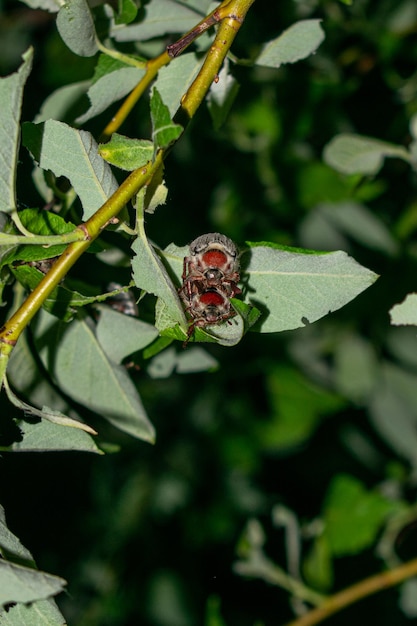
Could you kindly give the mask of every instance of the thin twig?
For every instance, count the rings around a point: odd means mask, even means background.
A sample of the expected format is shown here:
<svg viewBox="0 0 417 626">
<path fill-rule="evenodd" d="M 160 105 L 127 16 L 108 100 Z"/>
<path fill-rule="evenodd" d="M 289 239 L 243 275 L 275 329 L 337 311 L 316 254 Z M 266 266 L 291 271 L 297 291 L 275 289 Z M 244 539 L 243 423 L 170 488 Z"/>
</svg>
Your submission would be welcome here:
<svg viewBox="0 0 417 626">
<path fill-rule="evenodd" d="M 373 594 L 398 584 L 416 575 L 417 575 L 417 559 L 414 559 L 391 570 L 374 575 L 359 582 L 327 598 L 322 605 L 310 611 L 301 617 L 286 624 L 285 626 L 313 626 L 325 620 L 334 614 L 362 599 Z"/>
</svg>

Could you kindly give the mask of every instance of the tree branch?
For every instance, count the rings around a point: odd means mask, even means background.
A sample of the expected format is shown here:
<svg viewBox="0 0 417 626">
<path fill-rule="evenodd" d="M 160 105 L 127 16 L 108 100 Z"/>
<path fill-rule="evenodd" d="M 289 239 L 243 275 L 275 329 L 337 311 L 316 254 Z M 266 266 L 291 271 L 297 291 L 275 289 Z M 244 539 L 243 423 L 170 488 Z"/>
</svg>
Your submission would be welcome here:
<svg viewBox="0 0 417 626">
<path fill-rule="evenodd" d="M 21 333 L 40 308 L 45 300 L 64 277 L 78 259 L 105 228 L 137 193 L 142 188 L 150 182 L 171 149 L 172 145 L 167 148 L 159 151 L 154 161 L 132 172 L 116 191 L 88 221 L 77 227 L 84 235 L 83 240 L 72 242 L 20 307 L 0 330 L 0 381 L 3 377 L 9 356 Z M 217 9 L 218 18 L 221 22 L 216 36 L 198 75 L 183 98 L 179 110 L 183 126 L 191 119 L 204 99 L 209 88 L 220 70 L 223 61 L 250 7 L 255 0 L 225 0 Z M 148 62 L 146 75 L 140 82 L 105 130 L 105 135 L 115 130 L 122 122 L 137 100 L 162 66 L 172 60 L 167 51 L 155 59 Z"/>
<path fill-rule="evenodd" d="M 416 575 L 417 575 L 417 559 L 414 559 L 391 570 L 380 573 L 365 579 L 327 598 L 322 605 L 310 611 L 301 617 L 286 624 L 285 626 L 313 626 L 325 620 L 334 614 L 362 599 L 368 596 L 398 584 Z"/>
</svg>

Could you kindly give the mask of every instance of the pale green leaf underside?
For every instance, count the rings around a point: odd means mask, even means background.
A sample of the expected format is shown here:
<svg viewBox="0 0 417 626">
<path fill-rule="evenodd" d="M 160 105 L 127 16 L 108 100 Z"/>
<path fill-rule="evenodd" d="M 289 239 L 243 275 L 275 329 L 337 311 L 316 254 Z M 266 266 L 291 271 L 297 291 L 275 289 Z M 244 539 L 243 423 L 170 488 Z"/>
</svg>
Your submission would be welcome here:
<svg viewBox="0 0 417 626">
<path fill-rule="evenodd" d="M 63 40 L 72 52 L 80 56 L 87 57 L 94 56 L 98 50 L 96 42 L 96 36 L 94 22 L 87 0 L 68 0 L 59 11 L 57 18 L 57 28 Z"/>
<path fill-rule="evenodd" d="M 22 451 L 29 450 L 33 451 L 67 449 L 100 453 L 93 438 L 88 433 L 95 432 L 82 422 L 80 418 L 48 381 L 44 374 L 39 371 L 39 367 L 33 356 L 25 335 L 22 335 L 19 340 L 11 355 L 8 368 L 8 379 L 18 394 L 26 398 L 33 405 L 41 407 L 53 406 L 55 410 L 45 408 L 38 411 L 43 420 L 34 424 L 23 420 L 17 422 L 22 434 L 22 440 L 12 445 L 10 449 Z M 35 411 L 33 406 L 27 409 L 21 401 L 21 408 L 31 414 Z M 56 423 L 62 415 L 61 424 Z M 71 423 L 65 421 L 70 419 Z M 46 421 L 49 416 L 50 420 Z"/>
<path fill-rule="evenodd" d="M 260 54 L 255 63 L 259 65 L 277 68 L 283 64 L 296 62 L 307 57 L 315 52 L 324 39 L 324 33 L 319 20 L 315 19 L 298 21 L 285 31 L 277 38 L 265 44 Z"/>
<path fill-rule="evenodd" d="M 23 56 L 24 61 L 17 72 L 5 78 L 0 78 L 0 109 L 2 117 L 2 122 L 0 126 L 0 210 L 6 212 L 13 211 L 16 207 L 15 189 L 16 169 L 19 148 L 20 128 L 20 118 L 24 85 L 31 71 L 33 54 L 33 50 L 31 47 Z"/>
<path fill-rule="evenodd" d="M 26 564 L 35 566 L 35 563 L 31 554 L 28 549 L 24 547 L 18 538 L 9 530 L 7 526 L 4 508 L 0 504 L 0 551 L 3 557 L 7 553 L 11 559 L 13 555 L 15 559 L 26 561 Z"/>
<path fill-rule="evenodd" d="M 170 33 L 185 33 L 198 23 L 203 16 L 195 11 L 174 0 L 156 0 L 147 5 L 145 9 L 146 13 L 144 21 L 124 27 L 115 26 L 112 31 L 112 34 L 117 41 L 142 41 Z"/>
<path fill-rule="evenodd" d="M 34 602 L 29 605 L 19 603 L 8 608 L 7 612 L 0 610 L 0 626 L 20 626 L 24 625 L 37 626 L 65 626 L 66 622 L 65 619 L 58 609 L 54 601 L 50 599 L 48 600 L 41 600 Z"/>
<path fill-rule="evenodd" d="M 72 427 L 59 425 L 46 420 L 34 424 L 21 420 L 16 423 L 22 433 L 23 441 L 12 444 L 11 449 L 14 451 L 29 452 L 61 451 L 66 450 L 88 452 L 96 453 L 100 454 L 101 452 L 90 435 L 82 430 Z"/>
<path fill-rule="evenodd" d="M 76 319 L 67 325 L 60 322 L 42 310 L 38 317 L 39 325 L 36 329 L 36 340 L 41 337 L 40 354 L 42 360 L 62 390 L 78 402 L 94 411 L 120 429 L 136 437 L 152 442 L 155 436 L 153 427 L 149 421 L 137 391 L 126 369 L 111 361 L 100 346 L 88 320 Z"/>
<path fill-rule="evenodd" d="M 53 120 L 47 120 L 43 125 L 43 131 L 41 137 L 32 139 L 36 132 L 40 133 L 42 129 L 30 124 L 25 125 L 24 132 L 25 143 L 38 161 L 41 168 L 45 170 L 50 170 L 57 176 L 64 176 L 69 179 L 80 199 L 84 209 L 84 219 L 88 219 L 119 187 L 110 167 L 98 153 L 98 145 L 90 133 L 86 131 L 79 131 L 61 122 Z M 41 151 L 39 155 L 35 153 L 39 146 Z M 32 142 L 36 143 L 35 150 L 32 146 Z"/>
<path fill-rule="evenodd" d="M 181 98 L 196 77 L 204 59 L 199 59 L 195 53 L 186 53 L 173 60 L 173 61 L 159 71 L 155 85 L 161 97 L 163 102 L 168 108 L 171 117 L 173 117 L 180 105 Z"/>
<path fill-rule="evenodd" d="M 360 265 L 345 253 L 341 251 L 323 254 L 306 254 L 281 250 L 270 247 L 255 246 L 243 255 L 243 263 L 249 276 L 249 300 L 263 312 L 259 327 L 260 332 L 278 332 L 297 328 L 316 321 L 325 315 L 340 308 L 354 298 L 376 280 L 377 275 Z M 247 263 L 245 256 L 250 255 Z"/>
<path fill-rule="evenodd" d="M 410 155 L 406 149 L 402 147 L 375 139 L 349 133 L 337 135 L 325 147 L 323 155 L 324 161 L 330 166 L 342 173 L 347 175 L 354 174 L 373 175 L 377 173 L 382 166 L 385 157 L 398 157 L 410 163 Z"/>
<path fill-rule="evenodd" d="M 20 0 L 28 6 L 34 9 L 38 9 L 45 10 L 52 12 L 58 12 L 61 7 L 63 3 L 62 0 Z"/>
<path fill-rule="evenodd" d="M 87 94 L 91 103 L 89 109 L 76 120 L 77 124 L 83 124 L 104 111 L 113 103 L 123 98 L 132 91 L 146 71 L 142 69 L 131 67 L 121 68 L 103 76 L 89 88 Z"/>
<path fill-rule="evenodd" d="M 34 119 L 34 123 L 38 123 L 43 122 L 49 119 L 60 120 L 62 121 L 71 107 L 84 95 L 90 85 L 90 81 L 81 81 L 76 83 L 72 83 L 59 88 L 52 92 L 44 101 L 38 113 Z"/>
<path fill-rule="evenodd" d="M 160 298 L 163 302 L 167 310 L 167 315 L 184 327 L 186 326 L 185 315 L 176 290 L 168 273 L 159 257 L 150 243 L 147 239 L 143 229 L 143 220 L 141 220 L 140 233 L 131 248 L 135 254 L 132 261 L 133 278 L 137 287 Z"/>
<path fill-rule="evenodd" d="M 9 400 L 17 407 L 23 411 L 28 415 L 40 419 L 44 419 L 56 426 L 65 427 L 77 430 L 83 431 L 86 433 L 97 434 L 92 428 L 83 422 L 73 419 L 63 414 L 55 409 L 51 409 L 47 406 L 43 406 L 41 410 L 29 404 L 18 398 L 11 390 L 8 383 L 7 378 L 4 378 L 4 385 Z M 46 445 L 48 434 L 55 437 L 57 433 L 52 429 L 48 429 L 45 425 L 45 433 L 46 437 L 44 443 Z M 89 439 L 74 436 L 73 441 L 80 443 L 80 440 L 85 443 Z M 28 428 L 30 433 L 31 429 L 33 434 L 33 429 Z M 91 449 L 91 444 L 87 446 Z M 69 435 L 69 439 L 71 439 L 71 435 Z"/>
<path fill-rule="evenodd" d="M 379 372 L 379 386 L 374 391 L 370 405 L 369 415 L 376 429 L 390 447 L 409 462 L 413 467 L 417 467 L 417 431 L 416 427 L 417 405 L 417 387 L 415 383 L 415 374 L 394 365 L 386 363 Z"/>
<path fill-rule="evenodd" d="M 7 601 L 12 601 L 14 597 L 32 593 L 33 604 L 29 606 L 19 604 L 9 607 L 7 611 L 0 607 L 0 626 L 20 626 L 28 624 L 32 626 L 62 626 L 65 622 L 52 599 L 35 601 L 39 598 L 47 597 L 60 591 L 65 581 L 52 576 L 46 582 L 43 573 L 36 570 L 36 565 L 30 552 L 23 546 L 18 538 L 8 529 L 4 509 L 0 504 L 0 562 L 7 566 L 0 572 L 0 605 Z M 24 568 L 16 570 L 12 569 L 10 578 L 7 573 L 16 561 Z M 8 578 L 6 586 L 2 586 L 1 579 L 5 574 Z M 33 587 L 31 578 L 33 574 L 37 576 Z M 52 593 L 48 593 L 52 583 L 53 589 Z M 22 569 L 24 570 L 25 574 L 21 576 Z M 25 587 L 25 581 L 30 584 Z M 55 592 L 55 585 L 59 586 Z"/>
<path fill-rule="evenodd" d="M 158 336 L 158 332 L 155 326 L 144 322 L 134 317 L 125 315 L 106 306 L 99 307 L 100 315 L 96 330 L 97 338 L 101 346 L 111 360 L 119 364 L 125 358 L 131 354 L 142 349 L 148 345 Z"/>
<path fill-rule="evenodd" d="M 391 324 L 396 326 L 407 325 L 417 325 L 417 293 L 409 293 L 403 302 L 392 307 L 390 311 Z"/>
<path fill-rule="evenodd" d="M 12 563 L 0 558 L 0 605 L 15 602 L 22 602 L 27 603 L 42 599 L 45 599 L 57 594 L 63 590 L 67 582 L 63 579 L 40 571 L 35 569 Z"/>
<path fill-rule="evenodd" d="M 364 206 L 350 201 L 334 204 L 327 204 L 319 205 L 316 210 L 319 217 L 337 228 L 337 230 L 344 233 L 354 240 L 359 242 L 363 245 L 372 249 L 379 250 L 389 255 L 394 254 L 398 251 L 398 245 L 396 240 L 382 221 L 371 211 Z M 319 222 L 318 229 L 322 225 Z"/>
<path fill-rule="evenodd" d="M 155 356 L 151 361 L 147 369 L 147 373 L 154 379 L 166 378 L 172 375 L 174 371 L 183 374 L 193 373 L 211 370 L 218 367 L 218 362 L 205 350 L 199 346 L 190 346 L 185 350 L 178 351 L 172 346 Z"/>
</svg>

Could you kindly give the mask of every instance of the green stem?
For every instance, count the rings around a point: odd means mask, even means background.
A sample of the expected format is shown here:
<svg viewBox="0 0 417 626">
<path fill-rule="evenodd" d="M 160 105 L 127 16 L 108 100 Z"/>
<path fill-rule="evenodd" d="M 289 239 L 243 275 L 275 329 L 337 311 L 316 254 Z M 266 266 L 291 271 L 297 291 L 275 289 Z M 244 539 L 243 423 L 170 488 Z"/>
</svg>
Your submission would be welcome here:
<svg viewBox="0 0 417 626">
<path fill-rule="evenodd" d="M 0 233 L 0 245 L 39 245 L 47 247 L 55 245 L 62 245 L 85 239 L 85 235 L 78 229 L 76 228 L 72 231 L 59 235 L 47 235 L 43 236 L 39 235 L 25 236 Z"/>
<path fill-rule="evenodd" d="M 270 584 L 278 586 L 286 590 L 294 596 L 311 604 L 318 606 L 322 605 L 326 598 L 322 595 L 306 586 L 303 582 L 286 573 L 283 569 L 273 563 L 260 551 L 255 550 L 250 558 L 244 561 L 239 561 L 234 564 L 234 569 L 239 575 L 252 578 L 259 578 Z"/>
<path fill-rule="evenodd" d="M 221 4 L 215 12 L 220 23 L 216 36 L 208 52 L 202 67 L 195 80 L 181 101 L 181 107 L 175 118 L 182 119 L 184 116 L 190 119 L 193 117 L 214 80 L 218 75 L 223 62 L 244 20 L 248 10 L 255 0 L 230 0 Z"/>
<path fill-rule="evenodd" d="M 137 85 L 125 100 L 120 108 L 106 127 L 102 133 L 100 140 L 104 142 L 109 139 L 114 132 L 116 132 L 127 117 L 139 99 L 149 86 L 161 68 L 172 60 L 166 51 L 154 59 L 149 60 L 146 64 L 146 73 Z"/>
<path fill-rule="evenodd" d="M 146 61 L 140 61 L 127 55 L 120 52 L 107 47 L 96 37 L 96 43 L 99 50 L 104 54 L 108 56 L 124 63 L 131 66 L 138 68 L 146 68 Z"/>
<path fill-rule="evenodd" d="M 224 0 L 216 9 L 202 20 L 199 24 L 173 44 L 169 45 L 162 54 L 146 63 L 146 72 L 144 76 L 127 98 L 102 133 L 101 138 L 103 142 L 109 139 L 113 133 L 117 131 L 125 120 L 139 99 L 154 79 L 161 68 L 168 64 L 199 36 L 212 26 L 228 19 L 228 27 L 221 30 L 222 39 L 219 38 L 219 31 L 208 53 L 212 58 L 208 65 L 204 64 L 198 75 L 200 82 L 196 88 L 194 84 L 189 88 L 188 93 L 194 94 L 203 88 L 203 98 L 217 74 L 223 61 L 249 9 L 255 0 Z M 191 118 L 195 113 L 202 99 L 196 97 L 194 102 L 187 103 L 183 109 Z M 215 68 L 217 64 L 217 70 L 211 74 L 211 67 Z M 216 52 L 212 52 L 214 44 L 218 48 Z M 199 76 L 205 77 L 204 82 Z"/>
</svg>

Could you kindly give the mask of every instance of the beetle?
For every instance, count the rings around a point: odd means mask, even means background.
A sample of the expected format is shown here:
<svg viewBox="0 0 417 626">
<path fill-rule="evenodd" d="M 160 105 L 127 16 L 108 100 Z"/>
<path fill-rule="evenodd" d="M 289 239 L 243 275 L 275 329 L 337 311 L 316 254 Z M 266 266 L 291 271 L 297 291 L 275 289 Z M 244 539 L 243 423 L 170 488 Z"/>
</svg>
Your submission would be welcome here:
<svg viewBox="0 0 417 626">
<path fill-rule="evenodd" d="M 242 293 L 237 284 L 240 280 L 238 250 L 231 239 L 219 233 L 209 233 L 196 238 L 190 245 L 190 254 L 184 258 L 183 272 L 182 276 L 183 284 L 182 288 L 187 294 L 188 299 L 191 299 L 193 283 L 200 282 L 206 289 L 215 288 L 219 289 L 230 298 Z"/>
<path fill-rule="evenodd" d="M 232 307 L 230 299 L 225 293 L 218 289 L 212 288 L 206 289 L 199 291 L 200 284 L 195 284 L 192 289 L 192 294 L 190 298 L 184 302 L 187 304 L 186 311 L 191 317 L 191 322 L 188 329 L 186 344 L 196 328 L 203 328 L 227 320 L 237 315 Z"/>
<path fill-rule="evenodd" d="M 184 258 L 182 279 L 183 283 L 179 291 L 179 295 L 185 305 L 186 311 L 191 319 L 187 335 L 186 345 L 195 328 L 201 328 L 227 320 L 236 315 L 231 303 L 230 299 L 242 292 L 236 283 L 240 280 L 238 250 L 234 243 L 227 237 L 219 233 L 209 233 L 196 238 L 190 245 L 190 254 Z"/>
</svg>

